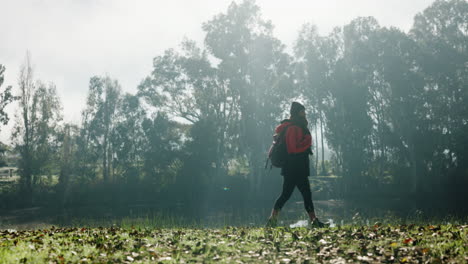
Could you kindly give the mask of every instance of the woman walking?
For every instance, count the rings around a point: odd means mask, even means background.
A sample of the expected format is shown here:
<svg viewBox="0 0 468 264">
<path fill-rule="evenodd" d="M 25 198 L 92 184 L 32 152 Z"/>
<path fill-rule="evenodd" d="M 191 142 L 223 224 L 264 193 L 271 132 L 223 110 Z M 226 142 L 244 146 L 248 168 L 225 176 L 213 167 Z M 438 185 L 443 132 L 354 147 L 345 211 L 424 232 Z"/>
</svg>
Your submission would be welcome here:
<svg viewBox="0 0 468 264">
<path fill-rule="evenodd" d="M 282 193 L 276 201 L 273 209 L 267 223 L 267 227 L 273 227 L 277 225 L 277 219 L 280 211 L 286 202 L 291 196 L 296 186 L 301 193 L 304 201 L 304 206 L 309 216 L 312 227 L 323 227 L 326 225 L 319 221 L 315 214 L 314 207 L 312 200 L 310 185 L 308 177 L 310 175 L 309 160 L 308 156 L 312 154 L 311 148 L 312 144 L 312 139 L 308 127 L 308 122 L 306 118 L 305 107 L 301 104 L 297 102 L 293 102 L 290 109 L 290 119 L 283 120 L 279 126 L 275 130 L 276 134 L 280 134 L 286 128 L 285 139 L 288 154 L 285 163 L 280 170 L 283 177 L 283 184 Z"/>
</svg>

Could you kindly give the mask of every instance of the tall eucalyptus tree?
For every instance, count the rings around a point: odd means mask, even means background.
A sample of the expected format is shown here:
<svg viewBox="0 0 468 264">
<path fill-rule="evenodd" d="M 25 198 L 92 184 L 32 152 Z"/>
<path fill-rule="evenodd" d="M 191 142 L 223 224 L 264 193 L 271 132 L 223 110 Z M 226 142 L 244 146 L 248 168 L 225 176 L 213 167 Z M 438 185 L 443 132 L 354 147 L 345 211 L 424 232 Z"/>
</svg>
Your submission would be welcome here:
<svg viewBox="0 0 468 264">
<path fill-rule="evenodd" d="M 57 130 L 62 119 L 61 109 L 61 104 L 54 84 L 46 85 L 39 81 L 34 82 L 32 69 L 29 52 L 26 56 L 25 61 L 20 70 L 19 83 L 19 102 L 20 107 L 19 116 L 15 125 L 12 137 L 15 147 L 20 154 L 20 160 L 19 165 L 21 180 L 21 189 L 24 195 L 26 203 L 32 203 L 34 185 L 42 175 L 51 175 L 55 166 L 58 150 Z"/>
<path fill-rule="evenodd" d="M 99 168 L 96 162 L 100 161 L 102 163 L 101 167 L 103 180 L 106 182 L 110 182 L 112 178 L 112 169 L 113 159 L 115 152 L 115 147 L 112 143 L 112 135 L 116 132 L 115 128 L 117 121 L 116 115 L 121 101 L 121 88 L 119 83 L 109 77 L 101 77 L 95 76 L 90 79 L 89 90 L 86 107 L 82 114 L 82 133 L 83 149 L 82 153 L 86 157 L 82 157 L 87 161 L 83 165 L 86 167 L 91 166 L 91 172 Z"/>
</svg>

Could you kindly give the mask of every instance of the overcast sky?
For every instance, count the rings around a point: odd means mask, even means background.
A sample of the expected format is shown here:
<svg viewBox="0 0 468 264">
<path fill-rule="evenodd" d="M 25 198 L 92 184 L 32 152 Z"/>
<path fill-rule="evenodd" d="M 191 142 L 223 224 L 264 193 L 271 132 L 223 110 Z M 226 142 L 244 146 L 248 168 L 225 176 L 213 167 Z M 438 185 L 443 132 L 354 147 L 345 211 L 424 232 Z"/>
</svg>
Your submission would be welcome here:
<svg viewBox="0 0 468 264">
<path fill-rule="evenodd" d="M 78 123 L 84 105 L 90 77 L 94 75 L 108 75 L 121 83 L 123 90 L 134 93 L 139 82 L 152 71 L 152 59 L 168 48 L 177 48 L 184 37 L 195 40 L 201 44 L 204 36 L 200 25 L 218 13 L 225 12 L 232 0 L 0 0 L 1 13 L 0 40 L 0 63 L 6 67 L 4 86 L 12 85 L 15 89 L 20 65 L 24 61 L 26 50 L 30 51 L 36 79 L 55 83 L 64 108 L 65 120 Z M 272 21 L 275 26 L 274 34 L 290 49 L 301 25 L 308 22 L 316 24 L 322 34 L 326 34 L 334 27 L 344 25 L 358 16 L 374 16 L 382 26 L 395 26 L 407 32 L 412 25 L 414 15 L 422 11 L 431 4 L 433 0 L 263 0 L 257 0 L 264 18 Z M 10 135 L 8 127 L 1 129 L 0 140 L 6 142 Z"/>
</svg>

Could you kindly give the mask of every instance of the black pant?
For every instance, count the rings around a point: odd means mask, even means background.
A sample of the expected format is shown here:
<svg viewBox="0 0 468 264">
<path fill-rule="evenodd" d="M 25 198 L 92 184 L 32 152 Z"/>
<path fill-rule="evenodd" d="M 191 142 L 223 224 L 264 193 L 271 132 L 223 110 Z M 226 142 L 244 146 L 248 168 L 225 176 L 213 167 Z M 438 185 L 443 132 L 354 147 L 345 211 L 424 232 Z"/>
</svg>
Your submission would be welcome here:
<svg viewBox="0 0 468 264">
<path fill-rule="evenodd" d="M 303 197 L 305 210 L 309 213 L 314 212 L 314 208 L 312 200 L 310 185 L 308 177 L 304 176 L 295 176 L 283 175 L 283 187 L 282 192 L 279 198 L 275 201 L 274 209 L 281 210 L 285 203 L 291 196 L 293 192 L 296 185 Z"/>
</svg>

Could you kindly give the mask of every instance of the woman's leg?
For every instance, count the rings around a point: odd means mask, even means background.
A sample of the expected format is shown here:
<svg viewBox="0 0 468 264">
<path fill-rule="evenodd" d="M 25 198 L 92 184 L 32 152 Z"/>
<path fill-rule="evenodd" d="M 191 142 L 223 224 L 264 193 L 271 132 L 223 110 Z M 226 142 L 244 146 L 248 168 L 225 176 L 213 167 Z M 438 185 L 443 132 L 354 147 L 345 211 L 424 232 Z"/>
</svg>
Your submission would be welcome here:
<svg viewBox="0 0 468 264">
<path fill-rule="evenodd" d="M 277 223 L 277 218 L 279 214 L 280 211 L 286 202 L 290 197 L 296 185 L 294 180 L 292 177 L 284 176 L 283 177 L 283 187 L 281 195 L 278 198 L 275 203 L 270 216 L 266 225 L 268 227 L 276 227 Z"/>
<path fill-rule="evenodd" d="M 310 187 L 310 183 L 308 177 L 302 177 L 297 180 L 297 186 L 302 195 L 304 201 L 304 205 L 305 209 L 309 215 L 311 221 L 313 221 L 316 217 L 312 200 L 311 190 Z"/>
<path fill-rule="evenodd" d="M 286 202 L 291 196 L 296 185 L 293 177 L 287 176 L 283 176 L 283 186 L 281 195 L 279 196 L 274 205 L 274 207 L 273 212 L 274 210 L 277 214 L 282 208 Z"/>
</svg>

